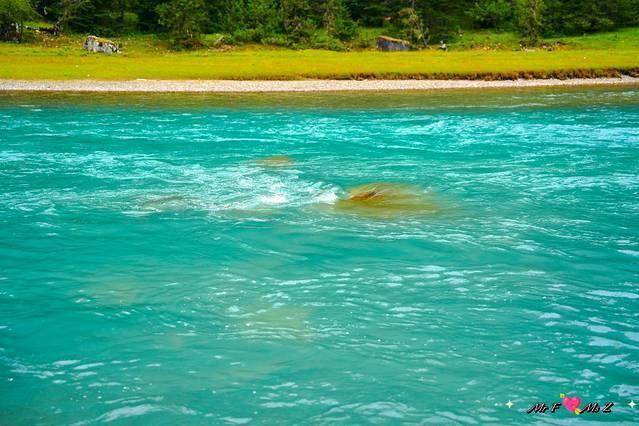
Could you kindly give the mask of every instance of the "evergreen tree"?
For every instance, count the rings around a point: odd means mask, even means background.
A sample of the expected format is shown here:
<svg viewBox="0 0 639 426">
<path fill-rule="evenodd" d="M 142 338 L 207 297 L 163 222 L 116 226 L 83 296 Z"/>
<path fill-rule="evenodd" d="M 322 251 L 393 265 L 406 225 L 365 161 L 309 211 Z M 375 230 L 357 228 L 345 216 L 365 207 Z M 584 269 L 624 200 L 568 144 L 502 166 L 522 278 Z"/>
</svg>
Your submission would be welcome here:
<svg viewBox="0 0 639 426">
<path fill-rule="evenodd" d="M 512 0 L 485 0 L 476 2 L 472 8 L 467 13 L 473 21 L 476 27 L 502 30 L 511 27 L 514 11 Z"/>
<path fill-rule="evenodd" d="M 277 6 L 276 1 L 272 0 L 248 0 L 246 7 L 246 19 L 245 19 L 247 27 L 253 29 L 256 35 L 255 41 L 261 41 L 267 38 L 276 36 L 280 27 L 281 18 Z"/>
<path fill-rule="evenodd" d="M 546 33 L 555 35 L 568 34 L 580 34 L 597 31 L 607 30 L 617 27 L 635 25 L 639 24 L 639 0 L 609 0 L 605 1 L 591 0 L 572 1 L 558 0 L 546 0 L 544 25 Z"/>
<path fill-rule="evenodd" d="M 315 29 L 315 25 L 311 17 L 311 8 L 308 0 L 281 0 L 281 8 L 283 29 L 285 34 L 295 43 L 307 43 Z"/>
<path fill-rule="evenodd" d="M 357 30 L 357 25 L 352 19 L 348 10 L 342 0 L 326 0 L 325 5 L 325 9 L 323 17 L 324 26 L 329 36 L 336 38 L 343 41 L 352 39 L 355 37 Z"/>
<path fill-rule="evenodd" d="M 398 14 L 398 21 L 400 32 L 400 36 L 405 39 L 418 46 L 425 46 L 427 42 L 426 33 L 423 22 L 415 8 L 415 1 L 411 1 L 411 6 L 400 10 Z"/>
<path fill-rule="evenodd" d="M 153 32 L 162 29 L 158 22 L 159 18 L 156 9 L 161 2 L 157 0 L 136 0 L 131 8 L 132 12 L 136 14 L 138 19 L 138 29 L 144 32 Z"/>
<path fill-rule="evenodd" d="M 543 0 L 518 0 L 518 16 L 520 33 L 524 38 L 523 42 L 527 45 L 533 46 L 538 44 L 541 31 Z"/>
<path fill-rule="evenodd" d="M 23 29 L 23 25 L 25 21 L 35 16 L 35 13 L 31 5 L 28 0 L 0 0 L 0 39 L 16 41 L 20 41 L 22 39 Z"/>
<path fill-rule="evenodd" d="M 456 37 L 462 28 L 466 28 L 472 26 L 472 22 L 467 12 L 472 8 L 477 0 L 458 0 L 454 1 L 446 0 L 417 0 L 415 3 L 415 8 L 422 19 L 427 30 L 429 37 L 437 41 Z"/>
<path fill-rule="evenodd" d="M 387 34 L 407 38 L 418 44 L 424 43 L 428 38 L 436 40 L 458 37 L 464 28 L 518 29 L 526 43 L 536 43 L 541 36 L 581 34 L 639 24 L 639 0 L 542 0 L 497 0 L 243 0 L 30 0 L 42 17 L 62 29 L 99 35 L 115 35 L 133 31 L 151 32 L 166 28 L 176 40 L 195 40 L 200 32 L 219 32 L 229 34 L 234 40 L 273 43 L 286 43 L 306 45 L 322 37 L 334 40 L 349 40 L 356 34 L 358 26 L 384 27 Z M 17 5 L 29 5 L 29 0 L 0 0 L 0 13 L 7 14 Z M 317 27 L 323 27 L 328 35 L 316 34 Z"/>
<path fill-rule="evenodd" d="M 202 0 L 171 0 L 170 2 L 159 5 L 156 9 L 159 19 L 159 23 L 162 27 L 166 28 L 170 35 L 175 46 L 178 47 L 190 48 L 197 47 L 201 44 L 200 38 L 203 27 L 208 19 L 204 11 L 204 4 Z"/>
</svg>

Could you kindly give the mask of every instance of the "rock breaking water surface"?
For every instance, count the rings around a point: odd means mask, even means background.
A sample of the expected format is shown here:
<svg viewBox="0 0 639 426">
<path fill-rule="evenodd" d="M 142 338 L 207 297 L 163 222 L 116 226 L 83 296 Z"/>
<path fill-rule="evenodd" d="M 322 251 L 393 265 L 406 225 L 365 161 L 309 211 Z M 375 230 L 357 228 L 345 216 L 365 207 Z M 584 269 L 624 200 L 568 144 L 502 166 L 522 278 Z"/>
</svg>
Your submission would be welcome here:
<svg viewBox="0 0 639 426">
<path fill-rule="evenodd" d="M 127 424 L 294 423 L 413 423 L 460 424 L 606 421 L 636 423 L 639 411 L 627 405 L 639 392 L 639 90 L 628 89 L 387 95 L 110 97 L 99 102 L 75 96 L 0 95 L 0 424 L 83 424 L 117 420 Z M 408 187 L 435 207 L 411 215 L 395 205 L 392 216 L 337 208 L 352 188 L 373 182 Z M 584 401 L 615 402 L 612 414 L 525 414 L 532 403 L 559 401 L 560 392 L 579 396 Z"/>
</svg>

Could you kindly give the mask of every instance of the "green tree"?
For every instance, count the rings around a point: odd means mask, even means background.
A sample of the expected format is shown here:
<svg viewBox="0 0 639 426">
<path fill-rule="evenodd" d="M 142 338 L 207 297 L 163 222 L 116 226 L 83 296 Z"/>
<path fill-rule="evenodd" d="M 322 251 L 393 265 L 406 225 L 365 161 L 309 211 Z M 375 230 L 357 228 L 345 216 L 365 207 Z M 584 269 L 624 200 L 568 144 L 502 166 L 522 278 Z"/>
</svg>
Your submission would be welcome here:
<svg viewBox="0 0 639 426">
<path fill-rule="evenodd" d="M 245 24 L 244 30 L 251 41 L 260 42 L 271 37 L 275 37 L 280 32 L 281 18 L 277 5 L 274 0 L 247 0 L 245 7 L 245 16 L 244 20 Z"/>
<path fill-rule="evenodd" d="M 476 27 L 481 28 L 489 28 L 501 30 L 508 28 L 512 22 L 513 14 L 513 5 L 511 0 L 485 0 L 476 2 L 472 8 L 467 12 L 468 16 L 472 19 Z"/>
<path fill-rule="evenodd" d="M 20 41 L 22 39 L 24 24 L 25 21 L 35 16 L 35 12 L 28 0 L 0 0 L 0 38 L 6 40 Z"/>
<path fill-rule="evenodd" d="M 208 0 L 209 17 L 215 22 L 214 27 L 223 32 L 229 33 L 233 33 L 238 30 L 247 28 L 247 23 L 246 0 L 222 0 L 221 2 Z"/>
<path fill-rule="evenodd" d="M 174 46 L 186 48 L 192 48 L 201 46 L 201 40 L 202 28 L 206 23 L 208 18 L 204 11 L 204 5 L 203 0 L 171 0 L 170 2 L 159 5 L 156 9 L 159 18 L 158 23 L 167 30 L 172 39 Z"/>
<path fill-rule="evenodd" d="M 346 0 L 346 4 L 354 20 L 363 26 L 374 27 L 381 27 L 394 15 L 401 9 L 406 6 L 406 2 L 397 0 Z"/>
<path fill-rule="evenodd" d="M 308 43 L 316 27 L 311 17 L 311 8 L 308 0 L 281 0 L 280 8 L 281 6 L 282 24 L 285 34 L 289 37 L 293 43 Z"/>
<path fill-rule="evenodd" d="M 280 16 L 278 12 L 277 3 L 273 0 L 248 0 L 246 8 L 248 25 L 256 29 L 259 33 L 261 37 L 271 36 L 278 32 L 280 21 Z"/>
<path fill-rule="evenodd" d="M 63 31 L 76 20 L 80 23 L 80 27 L 82 27 L 82 19 L 77 19 L 83 15 L 83 9 L 87 8 L 87 6 L 91 6 L 90 0 L 62 0 L 57 3 L 58 17 L 55 23 L 54 28 L 55 33 L 57 34 Z"/>
<path fill-rule="evenodd" d="M 438 41 L 451 39 L 459 36 L 461 29 L 470 27 L 472 24 L 467 14 L 477 0 L 416 0 L 414 3 L 414 8 L 424 22 L 424 27 L 427 31 L 428 38 Z"/>
<path fill-rule="evenodd" d="M 427 33 L 422 20 L 416 9 L 416 4 L 415 0 L 412 0 L 409 7 L 400 10 L 398 14 L 398 21 L 400 36 L 405 39 L 416 45 L 420 45 L 425 46 L 427 43 Z"/>
<path fill-rule="evenodd" d="M 517 8 L 518 26 L 523 39 L 524 44 L 534 46 L 539 43 L 542 21 L 542 16 L 543 0 L 518 0 Z"/>
<path fill-rule="evenodd" d="M 260 42 L 282 34 L 282 18 L 277 0 L 223 0 L 221 4 L 217 4 L 212 10 L 211 19 L 218 21 L 211 26 L 220 31 L 228 33 L 232 35 L 234 40 L 242 42 Z M 212 8 L 215 3 L 211 3 Z"/>
<path fill-rule="evenodd" d="M 57 13 L 56 29 L 60 32 L 68 28 L 77 32 L 92 33 L 99 35 L 114 35 L 136 31 L 138 27 L 138 15 L 132 11 L 137 5 L 138 0 L 60 0 L 52 12 Z"/>
<path fill-rule="evenodd" d="M 326 0 L 324 9 L 323 22 L 325 28 L 329 36 L 336 38 L 343 41 L 350 40 L 354 38 L 357 32 L 357 26 L 351 17 L 349 12 L 342 0 Z"/>
<path fill-rule="evenodd" d="M 221 32 L 230 34 L 234 40 L 281 44 L 309 45 L 323 38 L 325 44 L 336 43 L 344 47 L 341 41 L 351 39 L 358 26 L 384 27 L 388 34 L 408 39 L 419 45 L 429 40 L 449 40 L 463 35 L 463 29 L 472 28 L 517 29 L 527 44 L 536 43 L 541 35 L 571 35 L 639 25 L 639 0 L 542 0 L 513 0 L 193 0 L 30 0 L 32 4 L 45 20 L 77 32 L 107 35 L 136 30 L 151 32 L 166 28 L 177 42 L 198 40 L 198 32 Z M 0 0 L 0 12 L 6 16 L 17 5 L 27 5 L 28 0 Z M 162 18 L 157 14 L 160 9 L 164 12 Z M 326 31 L 315 31 L 321 25 Z"/>
<path fill-rule="evenodd" d="M 584 0 L 571 2 L 563 0 L 545 0 L 544 19 L 544 32 L 548 34 L 573 34 L 577 35 L 592 32 L 612 29 L 616 27 L 638 25 L 639 21 L 639 0 L 609 0 L 605 1 L 593 0 Z"/>
<path fill-rule="evenodd" d="M 138 17 L 138 29 L 144 32 L 151 32 L 161 30 L 158 21 L 159 20 L 156 9 L 158 5 L 158 0 L 137 0 L 133 2 L 131 9 Z"/>
</svg>

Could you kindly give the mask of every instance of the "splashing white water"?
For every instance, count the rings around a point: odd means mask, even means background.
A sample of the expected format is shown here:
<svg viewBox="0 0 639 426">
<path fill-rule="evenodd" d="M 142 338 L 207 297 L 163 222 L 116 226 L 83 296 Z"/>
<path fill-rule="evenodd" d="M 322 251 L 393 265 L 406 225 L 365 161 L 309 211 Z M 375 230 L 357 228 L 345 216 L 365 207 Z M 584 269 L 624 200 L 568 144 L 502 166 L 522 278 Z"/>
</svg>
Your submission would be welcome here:
<svg viewBox="0 0 639 426">
<path fill-rule="evenodd" d="M 155 211 L 196 209 L 214 212 L 268 209 L 290 207 L 300 207 L 305 205 L 321 203 L 334 203 L 338 197 L 338 187 L 319 181 L 303 179 L 296 170 L 281 170 L 275 171 L 243 165 L 212 170 L 208 170 L 198 166 L 184 166 L 174 169 L 175 175 L 170 180 L 177 183 L 164 190 L 181 196 L 165 197 L 172 202 L 163 208 L 162 203 L 154 200 L 162 200 L 166 193 L 151 193 L 146 190 L 139 205 L 142 210 L 149 210 L 145 207 L 151 205 Z"/>
</svg>

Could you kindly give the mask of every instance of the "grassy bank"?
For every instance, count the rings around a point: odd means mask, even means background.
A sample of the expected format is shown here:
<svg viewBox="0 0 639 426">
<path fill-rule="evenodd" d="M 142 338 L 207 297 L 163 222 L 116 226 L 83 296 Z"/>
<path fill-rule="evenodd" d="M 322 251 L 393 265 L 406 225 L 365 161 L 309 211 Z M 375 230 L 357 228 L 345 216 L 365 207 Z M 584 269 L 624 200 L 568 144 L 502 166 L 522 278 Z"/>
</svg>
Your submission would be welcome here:
<svg viewBox="0 0 639 426">
<path fill-rule="evenodd" d="M 611 76 L 621 73 L 639 75 L 639 30 L 632 29 L 619 32 L 574 38 L 546 40 L 546 47 L 523 51 L 515 45 L 516 41 L 510 34 L 489 34 L 475 33 L 464 36 L 447 52 L 432 50 L 386 53 L 369 50 L 338 52 L 319 50 L 292 50 L 253 46 L 219 49 L 210 49 L 193 52 L 171 52 L 155 37 L 131 37 L 118 40 L 123 46 L 123 53 L 111 56 L 84 52 L 81 48 L 82 36 L 33 41 L 25 44 L 0 43 L 0 79 L 103 79 L 107 80 L 146 79 L 287 79 L 322 78 L 346 79 L 351 78 L 484 78 L 488 79 Z"/>
</svg>

